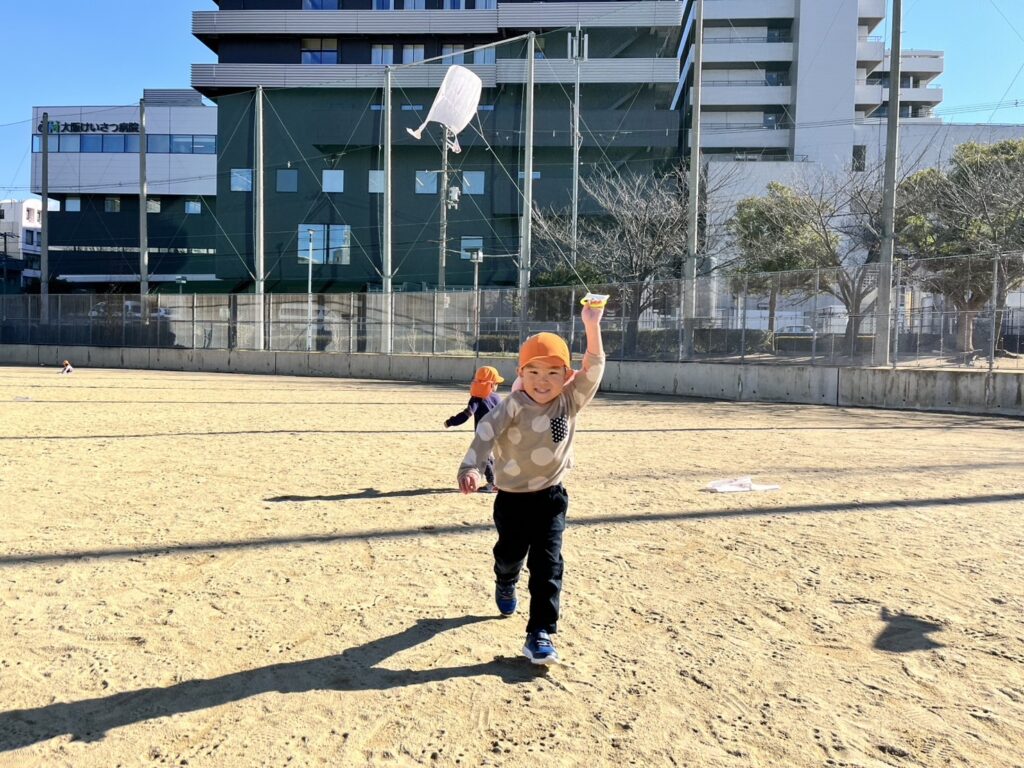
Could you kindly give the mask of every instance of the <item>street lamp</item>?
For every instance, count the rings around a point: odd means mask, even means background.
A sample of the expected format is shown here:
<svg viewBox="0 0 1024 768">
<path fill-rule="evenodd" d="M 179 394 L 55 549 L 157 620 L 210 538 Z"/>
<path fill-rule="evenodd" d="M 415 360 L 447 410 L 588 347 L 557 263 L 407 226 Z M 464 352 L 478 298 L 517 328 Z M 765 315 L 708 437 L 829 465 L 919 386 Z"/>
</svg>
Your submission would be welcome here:
<svg viewBox="0 0 1024 768">
<path fill-rule="evenodd" d="M 313 320 L 312 283 L 313 249 L 313 243 L 314 229 L 307 229 L 308 239 L 308 259 L 307 282 L 307 352 L 312 351 L 312 324 Z"/>
<path fill-rule="evenodd" d="M 474 313 L 475 359 L 479 359 L 480 335 L 480 301 L 479 278 L 479 267 L 485 257 L 482 248 L 469 248 L 468 252 L 470 260 L 473 264 L 474 270 L 473 286 L 474 294 Z"/>
<path fill-rule="evenodd" d="M 178 275 L 175 280 L 178 286 L 179 290 L 179 296 L 182 296 L 183 287 L 187 282 L 187 278 L 183 275 Z"/>
</svg>

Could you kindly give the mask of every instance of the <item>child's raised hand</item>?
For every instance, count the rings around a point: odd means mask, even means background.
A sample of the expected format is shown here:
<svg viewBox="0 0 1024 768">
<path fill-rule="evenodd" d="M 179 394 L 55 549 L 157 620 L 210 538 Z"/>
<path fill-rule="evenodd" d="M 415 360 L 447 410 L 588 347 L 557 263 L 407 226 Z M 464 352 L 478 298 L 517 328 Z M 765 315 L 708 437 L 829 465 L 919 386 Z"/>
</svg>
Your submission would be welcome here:
<svg viewBox="0 0 1024 768">
<path fill-rule="evenodd" d="M 595 325 L 599 324 L 604 312 L 604 305 L 589 304 L 584 306 L 581 312 L 581 319 L 585 325 Z"/>
<path fill-rule="evenodd" d="M 459 483 L 460 491 L 464 494 L 474 493 L 479 489 L 481 477 L 478 472 L 473 471 L 459 479 Z"/>
</svg>

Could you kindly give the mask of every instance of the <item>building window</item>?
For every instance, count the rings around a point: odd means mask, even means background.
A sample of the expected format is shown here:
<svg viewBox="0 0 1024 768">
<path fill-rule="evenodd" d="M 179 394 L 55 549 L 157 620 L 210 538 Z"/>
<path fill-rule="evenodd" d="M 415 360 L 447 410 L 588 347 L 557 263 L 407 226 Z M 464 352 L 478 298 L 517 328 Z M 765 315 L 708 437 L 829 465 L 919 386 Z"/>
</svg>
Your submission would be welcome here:
<svg viewBox="0 0 1024 768">
<path fill-rule="evenodd" d="M 114 135 L 102 135 L 103 151 L 105 153 L 124 153 L 124 136 L 120 134 Z"/>
<path fill-rule="evenodd" d="M 789 77 L 788 72 L 782 71 L 767 71 L 765 74 L 765 84 L 768 86 L 789 86 Z"/>
<path fill-rule="evenodd" d="M 107 213 L 120 213 L 120 197 L 109 196 L 104 199 L 104 211 Z"/>
<path fill-rule="evenodd" d="M 62 134 L 59 139 L 59 152 L 71 152 L 76 153 L 80 152 L 80 135 L 76 134 Z"/>
<path fill-rule="evenodd" d="M 146 212 L 149 214 L 160 214 L 162 206 L 161 203 L 161 198 L 157 197 L 149 197 L 146 202 Z"/>
<path fill-rule="evenodd" d="M 252 192 L 252 169 L 244 168 L 246 169 L 231 169 L 230 174 L 230 191 L 248 192 Z"/>
<path fill-rule="evenodd" d="M 202 211 L 201 208 L 201 201 L 197 200 L 187 200 L 185 203 L 185 211 L 186 215 L 200 215 Z"/>
<path fill-rule="evenodd" d="M 170 149 L 172 154 L 191 154 L 193 150 L 192 135 L 170 135 Z"/>
<path fill-rule="evenodd" d="M 443 4 L 443 8 L 447 10 L 459 10 L 463 9 L 464 5 L 464 0 L 444 0 Z"/>
<path fill-rule="evenodd" d="M 468 260 L 471 258 L 470 251 L 478 249 L 482 251 L 483 247 L 483 237 L 462 237 L 460 247 L 460 258 L 463 260 Z"/>
<path fill-rule="evenodd" d="M 384 191 L 384 174 L 383 170 L 370 170 L 368 173 L 368 192 L 372 194 L 382 194 Z"/>
<path fill-rule="evenodd" d="M 465 60 L 464 52 L 465 46 L 461 44 L 452 44 L 442 46 L 442 56 L 445 57 L 442 62 L 446 64 L 463 64 Z"/>
<path fill-rule="evenodd" d="M 124 151 L 127 153 L 138 153 L 140 150 L 140 136 L 137 134 L 124 134 Z"/>
<path fill-rule="evenodd" d="M 297 192 L 297 187 L 298 171 L 295 169 L 282 169 L 277 171 L 276 176 L 276 191 L 280 193 L 293 193 Z"/>
<path fill-rule="evenodd" d="M 320 64 L 333 65 L 339 63 L 338 41 L 333 38 L 301 38 L 301 64 Z"/>
<path fill-rule="evenodd" d="M 866 145 L 854 145 L 852 149 L 852 170 L 856 172 L 862 172 L 866 171 L 866 161 L 867 157 L 866 150 Z"/>
<path fill-rule="evenodd" d="M 402 63 L 408 64 L 424 60 L 424 45 L 421 44 L 415 45 L 404 44 L 402 48 Z"/>
<path fill-rule="evenodd" d="M 533 171 L 531 175 L 534 180 L 540 180 L 542 175 L 540 171 Z M 518 179 L 521 180 L 525 179 L 525 171 L 518 171 Z"/>
<path fill-rule="evenodd" d="M 394 0 L 374 0 L 374 4 L 373 6 L 375 10 L 394 10 Z"/>
<path fill-rule="evenodd" d="M 312 255 L 312 264 L 350 265 L 351 245 L 351 229 L 349 225 L 300 224 L 297 233 L 297 258 L 300 264 L 308 264 Z"/>
<path fill-rule="evenodd" d="M 303 0 L 303 10 L 340 10 L 340 5 L 339 0 Z"/>
<path fill-rule="evenodd" d="M 491 65 L 495 64 L 495 48 L 487 48 L 472 52 L 473 62 L 471 63 L 486 65 Z"/>
<path fill-rule="evenodd" d="M 475 6 L 477 10 L 492 10 L 496 9 L 496 4 L 497 0 L 476 0 L 476 6 Z"/>
<path fill-rule="evenodd" d="M 401 111 L 413 111 L 418 112 L 423 110 L 423 105 L 417 104 L 406 104 L 401 106 Z"/>
<path fill-rule="evenodd" d="M 405 0 L 404 7 L 405 10 L 424 10 L 426 6 L 425 5 L 425 0 Z"/>
<path fill-rule="evenodd" d="M 193 154 L 216 154 L 216 135 L 193 135 Z"/>
<path fill-rule="evenodd" d="M 81 199 L 77 196 L 70 196 L 65 198 L 64 205 L 64 211 L 70 213 L 76 213 L 81 211 Z"/>
<path fill-rule="evenodd" d="M 437 194 L 437 172 L 433 171 L 416 171 L 415 176 L 415 190 L 416 194 Z"/>
<path fill-rule="evenodd" d="M 482 104 L 477 106 L 477 112 L 494 112 L 494 104 Z"/>
<path fill-rule="evenodd" d="M 344 170 L 324 170 L 322 176 L 322 188 L 324 193 L 344 193 Z"/>
<path fill-rule="evenodd" d="M 166 154 L 170 152 L 170 135 L 164 134 L 147 134 L 147 153 L 152 154 Z"/>
<path fill-rule="evenodd" d="M 546 39 L 541 37 L 536 37 L 534 43 L 534 49 L 535 53 L 534 57 L 536 60 L 545 59 L 545 47 Z"/>
<path fill-rule="evenodd" d="M 93 134 L 85 134 L 87 135 L 82 135 L 80 143 L 80 151 L 83 153 L 98 153 L 102 152 L 102 136 Z"/>
<path fill-rule="evenodd" d="M 485 180 L 485 171 L 464 171 L 462 175 L 462 190 L 464 194 L 475 195 L 480 195 L 484 194 Z"/>
<path fill-rule="evenodd" d="M 373 45 L 371 55 L 371 63 L 377 65 L 390 65 L 394 63 L 393 50 L 393 45 Z"/>
</svg>

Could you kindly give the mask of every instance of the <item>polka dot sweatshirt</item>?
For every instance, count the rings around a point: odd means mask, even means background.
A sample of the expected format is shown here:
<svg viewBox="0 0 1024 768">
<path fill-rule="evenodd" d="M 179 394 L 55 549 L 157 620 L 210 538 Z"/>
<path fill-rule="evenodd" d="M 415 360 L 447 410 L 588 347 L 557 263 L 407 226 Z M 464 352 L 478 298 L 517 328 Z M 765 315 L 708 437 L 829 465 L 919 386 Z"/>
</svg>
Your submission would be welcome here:
<svg viewBox="0 0 1024 768">
<path fill-rule="evenodd" d="M 493 453 L 495 484 L 499 490 L 516 493 L 537 491 L 560 483 L 573 463 L 573 444 L 577 413 L 592 400 L 598 389 L 605 367 L 605 356 L 588 353 L 583 358 L 583 370 L 574 377 L 555 400 L 543 405 L 534 401 L 523 391 L 515 391 L 478 423 L 473 441 L 459 468 L 458 477 L 460 481 L 474 469 L 481 474 L 488 457 Z"/>
</svg>

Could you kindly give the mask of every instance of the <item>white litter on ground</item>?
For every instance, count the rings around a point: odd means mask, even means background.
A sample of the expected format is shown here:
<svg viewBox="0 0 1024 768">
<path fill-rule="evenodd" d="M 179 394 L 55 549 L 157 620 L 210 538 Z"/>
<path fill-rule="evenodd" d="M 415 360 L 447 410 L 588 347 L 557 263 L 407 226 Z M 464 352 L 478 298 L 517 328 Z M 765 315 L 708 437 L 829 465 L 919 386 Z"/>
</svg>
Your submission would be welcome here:
<svg viewBox="0 0 1024 768">
<path fill-rule="evenodd" d="M 779 490 L 780 486 L 775 484 L 758 484 L 753 482 L 751 477 L 745 476 L 729 479 L 717 480 L 710 483 L 705 487 L 705 491 L 716 493 L 724 493 Z"/>
</svg>

